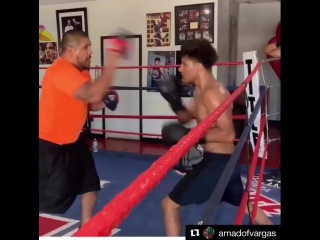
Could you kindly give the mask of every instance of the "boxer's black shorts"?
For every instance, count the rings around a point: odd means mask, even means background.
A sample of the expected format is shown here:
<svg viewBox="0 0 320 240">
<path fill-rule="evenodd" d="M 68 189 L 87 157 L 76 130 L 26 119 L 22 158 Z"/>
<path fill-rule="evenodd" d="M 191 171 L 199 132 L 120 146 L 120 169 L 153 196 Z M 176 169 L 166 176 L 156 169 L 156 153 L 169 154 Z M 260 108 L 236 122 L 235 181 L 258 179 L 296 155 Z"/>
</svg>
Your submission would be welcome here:
<svg viewBox="0 0 320 240">
<path fill-rule="evenodd" d="M 89 148 L 85 142 L 80 138 L 74 143 L 70 144 L 60 145 L 40 139 L 39 140 L 39 212 L 43 213 L 60 214 L 64 214 L 71 206 L 78 195 L 94 191 L 100 191 L 100 181 L 96 169 L 93 157 Z"/>
<path fill-rule="evenodd" d="M 207 152 L 204 152 L 203 159 L 200 163 L 193 167 L 193 169 L 186 174 L 176 185 L 173 190 L 169 194 L 169 198 L 173 201 L 181 206 L 184 206 L 192 204 L 201 204 L 208 201 L 213 191 L 217 186 L 219 180 L 231 156 L 228 154 L 219 154 Z M 221 200 L 235 206 L 240 206 L 244 190 L 240 174 L 240 168 L 237 166 L 225 190 Z"/>
</svg>

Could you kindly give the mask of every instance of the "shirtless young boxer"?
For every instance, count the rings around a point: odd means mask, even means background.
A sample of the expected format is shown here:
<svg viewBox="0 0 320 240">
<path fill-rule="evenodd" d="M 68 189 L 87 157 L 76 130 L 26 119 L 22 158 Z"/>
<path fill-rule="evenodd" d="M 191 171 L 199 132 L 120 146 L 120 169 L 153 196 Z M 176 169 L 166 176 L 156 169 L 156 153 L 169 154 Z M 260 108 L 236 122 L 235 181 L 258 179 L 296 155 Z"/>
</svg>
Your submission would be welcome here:
<svg viewBox="0 0 320 240">
<path fill-rule="evenodd" d="M 211 113 L 225 100 L 231 95 L 222 84 L 216 80 L 212 74 L 212 66 L 217 62 L 217 55 L 216 51 L 207 40 L 194 40 L 181 47 L 182 63 L 179 70 L 183 77 L 183 81 L 188 84 L 194 84 L 196 88 L 193 99 L 188 106 L 183 106 L 181 98 L 181 86 L 175 78 L 168 81 L 164 81 L 159 87 L 161 95 L 166 99 L 173 110 L 179 118 L 179 123 L 173 122 L 164 125 L 162 131 L 162 138 L 165 143 L 173 145 L 177 143 L 183 136 L 189 133 L 190 129 L 186 128 L 182 125 L 195 118 L 198 124 L 203 120 Z M 180 236 L 181 225 L 179 213 L 182 206 L 194 204 L 201 204 L 207 201 L 215 188 L 235 148 L 233 142 L 235 138 L 235 132 L 232 117 L 232 105 L 222 115 L 199 143 L 203 144 L 204 150 L 203 160 L 183 177 L 163 201 L 163 209 L 167 236 Z M 236 206 L 240 206 L 244 190 L 240 175 L 240 167 L 237 165 L 221 200 Z M 272 223 L 261 209 L 258 209 L 256 223 L 262 225 L 272 225 Z"/>
</svg>

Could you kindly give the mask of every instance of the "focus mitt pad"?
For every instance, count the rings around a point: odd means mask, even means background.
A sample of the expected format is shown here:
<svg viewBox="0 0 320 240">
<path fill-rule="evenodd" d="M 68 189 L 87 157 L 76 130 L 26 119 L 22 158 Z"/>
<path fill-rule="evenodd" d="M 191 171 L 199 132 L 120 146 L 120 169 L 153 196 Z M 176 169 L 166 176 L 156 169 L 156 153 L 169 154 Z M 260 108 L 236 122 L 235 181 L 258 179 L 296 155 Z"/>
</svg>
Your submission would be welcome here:
<svg viewBox="0 0 320 240">
<path fill-rule="evenodd" d="M 122 55 L 123 58 L 128 59 L 129 59 L 133 50 L 133 43 L 131 38 L 129 37 L 134 34 L 133 33 L 125 29 L 120 29 L 113 35 L 117 37 L 112 38 L 108 41 L 108 45 L 107 49 L 118 53 Z"/>
<path fill-rule="evenodd" d="M 174 122 L 173 122 L 165 124 L 162 128 L 162 141 L 166 144 L 171 145 L 169 146 L 174 145 L 182 138 L 190 132 L 190 129 L 189 129 L 185 127 L 181 124 Z"/>
<path fill-rule="evenodd" d="M 107 108 L 112 111 L 115 111 L 119 102 L 119 97 L 116 91 L 112 90 L 110 91 L 109 91 L 104 99 L 104 102 Z"/>
</svg>

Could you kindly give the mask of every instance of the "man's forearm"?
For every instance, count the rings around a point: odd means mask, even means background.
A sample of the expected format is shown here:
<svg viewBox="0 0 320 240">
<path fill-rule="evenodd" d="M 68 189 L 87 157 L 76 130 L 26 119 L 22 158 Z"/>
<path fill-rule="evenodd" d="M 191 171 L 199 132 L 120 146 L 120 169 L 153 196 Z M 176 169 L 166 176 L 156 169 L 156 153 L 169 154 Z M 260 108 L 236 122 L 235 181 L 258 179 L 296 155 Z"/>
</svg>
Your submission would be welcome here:
<svg viewBox="0 0 320 240">
<path fill-rule="evenodd" d="M 265 54 L 275 58 L 280 58 L 281 56 L 281 51 L 279 47 L 278 48 L 277 44 L 273 43 L 272 44 L 268 44 L 264 49 Z"/>
<path fill-rule="evenodd" d="M 95 103 L 90 103 L 89 106 L 89 110 L 92 111 L 99 111 L 105 108 L 106 107 L 104 102 L 102 100 L 101 102 Z"/>
<path fill-rule="evenodd" d="M 112 80 L 113 80 L 116 69 L 117 66 L 120 59 L 120 54 L 109 50 L 107 53 L 108 58 L 107 59 L 105 67 L 103 68 L 101 76 L 97 79 L 91 84 L 92 92 L 93 90 L 96 94 L 98 91 L 99 95 L 104 96 L 107 91 L 109 91 L 109 89 L 112 84 Z"/>
<path fill-rule="evenodd" d="M 189 122 L 194 119 L 193 115 L 188 112 L 188 110 L 181 110 L 183 111 L 178 111 L 177 115 L 179 123 L 183 124 L 187 124 Z"/>
<path fill-rule="evenodd" d="M 235 133 L 232 131 L 226 131 L 220 128 L 216 127 L 211 129 L 207 132 L 205 138 L 207 143 L 208 142 L 230 142 L 234 140 L 235 138 Z"/>
<path fill-rule="evenodd" d="M 275 49 L 268 54 L 268 55 L 275 58 L 281 58 L 281 49 Z"/>
</svg>

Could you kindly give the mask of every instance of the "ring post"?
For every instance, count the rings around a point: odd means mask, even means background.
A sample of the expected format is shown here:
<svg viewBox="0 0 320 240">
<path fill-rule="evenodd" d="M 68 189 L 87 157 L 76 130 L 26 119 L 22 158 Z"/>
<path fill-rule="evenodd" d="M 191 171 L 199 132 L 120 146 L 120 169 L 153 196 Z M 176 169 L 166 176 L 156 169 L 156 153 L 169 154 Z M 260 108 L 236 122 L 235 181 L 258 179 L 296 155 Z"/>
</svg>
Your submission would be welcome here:
<svg viewBox="0 0 320 240">
<path fill-rule="evenodd" d="M 259 98 L 260 94 L 260 87 L 259 70 L 254 76 L 251 82 L 247 85 L 246 90 L 248 104 L 247 102 L 247 118 L 249 119 Z M 244 78 L 245 80 L 248 76 L 256 66 L 258 62 L 257 57 L 256 51 L 252 51 L 243 53 L 244 71 Z M 252 146 L 253 152 L 256 146 L 258 137 L 260 131 L 261 111 L 261 107 L 252 127 L 250 134 L 250 142 Z M 260 144 L 259 155 L 257 155 L 261 158 L 263 157 L 265 146 L 265 137 L 263 132 Z"/>
</svg>

